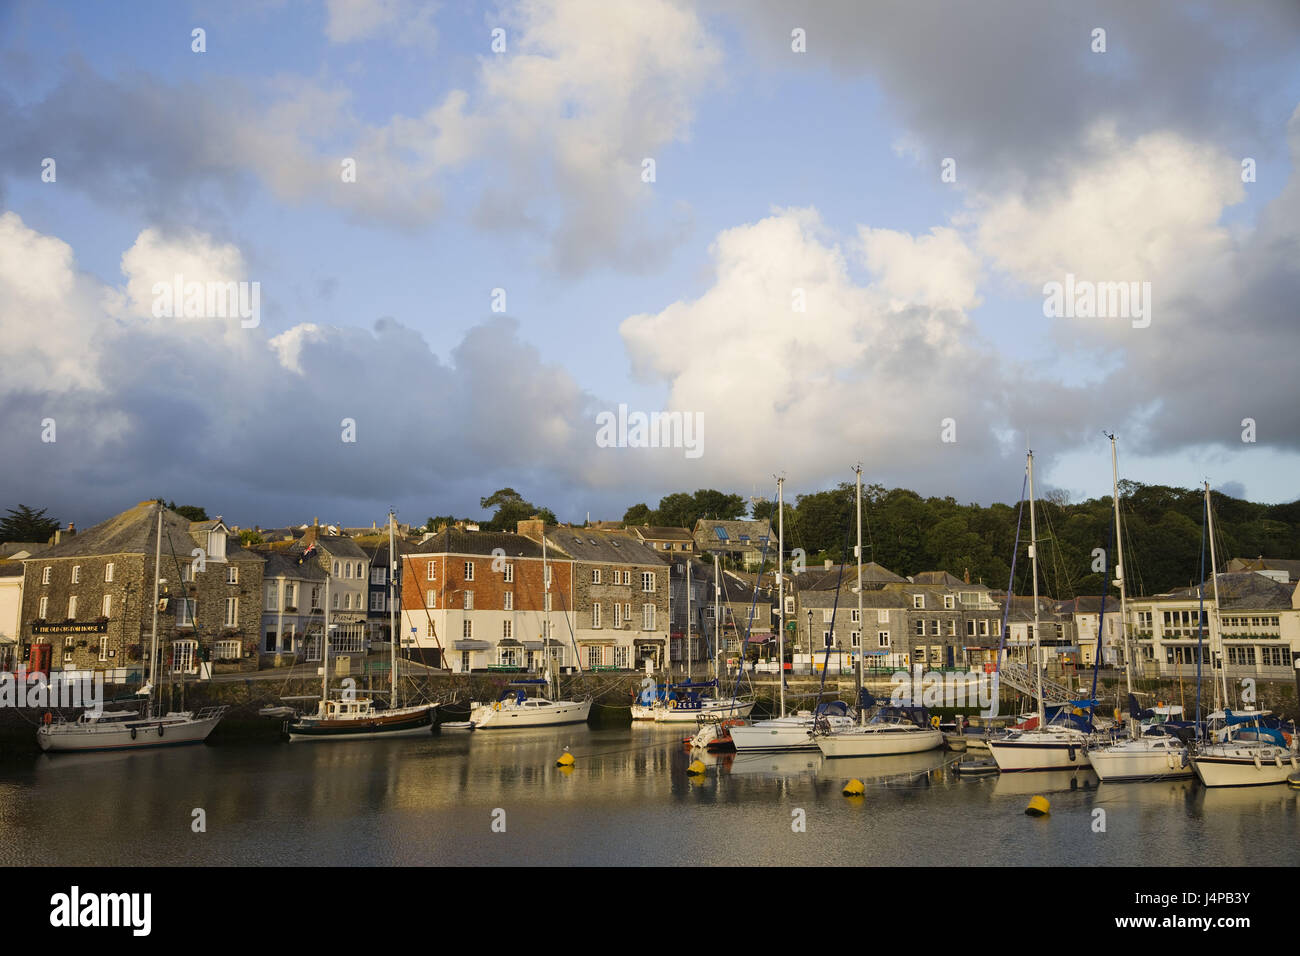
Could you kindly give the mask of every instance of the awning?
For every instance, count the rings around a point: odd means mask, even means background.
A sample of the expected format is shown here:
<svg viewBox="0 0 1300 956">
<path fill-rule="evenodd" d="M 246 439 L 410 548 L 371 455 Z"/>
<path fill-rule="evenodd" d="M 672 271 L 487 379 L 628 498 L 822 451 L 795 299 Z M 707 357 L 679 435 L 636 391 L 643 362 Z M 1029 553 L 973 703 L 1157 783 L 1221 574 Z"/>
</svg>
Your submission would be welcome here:
<svg viewBox="0 0 1300 956">
<path fill-rule="evenodd" d="M 510 638 L 504 638 L 498 642 L 497 647 L 524 647 L 523 643 L 517 640 Z"/>
<path fill-rule="evenodd" d="M 543 649 L 544 645 L 542 641 L 524 641 L 523 644 L 524 648 L 531 651 L 539 650 Z"/>
<path fill-rule="evenodd" d="M 662 638 L 633 638 L 633 645 L 656 644 L 664 644 L 666 641 Z"/>
<path fill-rule="evenodd" d="M 489 642 L 477 640 L 458 640 L 453 643 L 454 650 L 461 651 L 477 651 L 490 649 L 492 646 Z"/>
<path fill-rule="evenodd" d="M 617 639 L 604 637 L 600 638 L 585 638 L 577 638 L 577 643 L 580 645 L 605 646 L 617 644 Z"/>
</svg>

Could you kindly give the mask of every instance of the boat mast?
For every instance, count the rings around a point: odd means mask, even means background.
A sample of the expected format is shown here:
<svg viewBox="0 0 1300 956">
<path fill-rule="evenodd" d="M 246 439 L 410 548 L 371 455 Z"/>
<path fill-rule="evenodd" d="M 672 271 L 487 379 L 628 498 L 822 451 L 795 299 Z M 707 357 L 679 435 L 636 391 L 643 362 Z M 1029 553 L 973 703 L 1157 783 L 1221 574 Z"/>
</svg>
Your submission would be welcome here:
<svg viewBox="0 0 1300 956">
<path fill-rule="evenodd" d="M 330 616 L 330 586 L 332 575 L 326 570 L 325 606 L 324 613 L 322 641 L 322 696 L 320 713 L 322 717 L 326 716 L 328 697 L 328 663 Z"/>
<path fill-rule="evenodd" d="M 396 648 L 399 636 L 397 613 L 397 598 L 396 581 L 397 555 L 395 547 L 394 512 L 390 508 L 389 534 L 390 556 L 388 573 L 389 579 L 391 675 L 390 707 L 397 708 L 397 653 Z"/>
<path fill-rule="evenodd" d="M 715 625 L 715 646 L 719 643 L 721 638 L 720 615 L 720 599 L 721 589 L 719 555 L 715 552 L 714 556 L 715 566 L 715 611 L 714 615 Z M 740 664 L 742 669 L 744 665 L 744 653 L 742 650 Z"/>
<path fill-rule="evenodd" d="M 153 610 L 152 616 L 150 660 L 148 669 L 149 693 L 146 703 L 148 717 L 153 717 L 153 697 L 157 685 L 158 637 L 157 632 L 159 601 L 162 519 L 164 506 L 159 502 L 155 559 L 155 572 Z M 181 600 L 185 600 L 183 588 Z"/>
<path fill-rule="evenodd" d="M 861 492 L 862 488 L 861 465 L 855 467 L 856 475 L 856 504 L 857 538 L 856 552 L 857 578 L 856 588 L 857 596 L 858 638 L 857 694 L 858 698 L 856 705 L 861 713 L 861 705 L 864 674 L 865 631 L 863 618 L 862 593 L 862 523 Z"/>
<path fill-rule="evenodd" d="M 1220 680 L 1216 687 L 1216 710 L 1220 710 L 1219 695 L 1221 689 L 1222 695 L 1222 708 L 1227 709 L 1229 702 L 1226 675 L 1226 655 L 1222 640 L 1222 635 L 1217 625 L 1220 605 L 1217 578 L 1217 562 L 1215 554 L 1213 517 L 1210 491 L 1208 481 L 1204 483 L 1207 514 L 1211 562 L 1211 575 L 1213 584 L 1214 604 L 1211 614 L 1210 623 L 1212 653 L 1216 642 L 1218 647 L 1218 667 L 1220 674 Z"/>
<path fill-rule="evenodd" d="M 690 657 L 691 651 L 692 630 L 691 625 L 691 572 L 688 555 L 685 570 L 686 602 L 686 642 L 688 651 L 688 663 Z M 690 675 L 690 665 L 688 664 L 688 680 Z"/>
<path fill-rule="evenodd" d="M 1112 456 L 1113 488 L 1113 499 L 1116 549 L 1115 572 L 1116 583 L 1119 587 L 1121 607 L 1120 616 L 1121 636 L 1125 665 L 1126 687 L 1131 698 L 1133 692 L 1132 677 L 1132 664 L 1126 626 L 1127 621 L 1126 608 L 1126 588 L 1123 571 L 1122 544 L 1122 533 L 1120 519 L 1117 465 L 1116 435 L 1109 434 Z M 1130 737 L 1136 733 L 1136 719 L 1130 713 Z M 1098 646 L 1098 653 L 1100 653 L 1102 639 L 1099 621 Z"/>
<path fill-rule="evenodd" d="M 784 560 L 783 537 L 783 489 L 784 477 L 778 477 L 778 554 L 777 571 L 778 593 L 778 661 L 779 717 L 785 717 L 784 696 L 784 634 L 785 630 L 784 613 Z M 741 664 L 743 668 L 744 655 L 742 654 Z"/>
<path fill-rule="evenodd" d="M 1034 504 L 1033 459 L 1032 450 L 1028 454 L 1028 485 L 1031 525 L 1031 537 L 1029 550 L 1031 559 L 1033 584 L 1033 623 L 1038 705 L 1038 730 L 1046 730 L 1045 704 L 1043 694 L 1043 680 L 1039 614 L 1036 525 Z"/>
</svg>

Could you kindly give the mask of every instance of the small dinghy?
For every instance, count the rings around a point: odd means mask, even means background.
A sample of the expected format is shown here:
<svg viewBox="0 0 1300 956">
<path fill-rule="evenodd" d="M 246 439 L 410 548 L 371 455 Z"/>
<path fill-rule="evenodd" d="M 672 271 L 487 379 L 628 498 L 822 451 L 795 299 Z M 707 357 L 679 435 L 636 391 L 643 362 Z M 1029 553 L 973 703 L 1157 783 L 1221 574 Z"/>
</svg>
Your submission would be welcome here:
<svg viewBox="0 0 1300 956">
<path fill-rule="evenodd" d="M 296 712 L 292 707 L 282 705 L 278 706 L 272 705 L 262 707 L 258 711 L 258 716 L 266 718 L 283 718 L 295 716 Z"/>
<path fill-rule="evenodd" d="M 475 730 L 475 725 L 469 721 L 457 721 L 453 722 L 446 722 L 439 724 L 439 730 L 443 731 L 464 732 L 469 732 Z"/>
<path fill-rule="evenodd" d="M 999 771 L 997 764 L 992 760 L 963 760 L 953 765 L 954 772 L 960 776 L 968 776 L 975 777 L 996 775 Z"/>
</svg>

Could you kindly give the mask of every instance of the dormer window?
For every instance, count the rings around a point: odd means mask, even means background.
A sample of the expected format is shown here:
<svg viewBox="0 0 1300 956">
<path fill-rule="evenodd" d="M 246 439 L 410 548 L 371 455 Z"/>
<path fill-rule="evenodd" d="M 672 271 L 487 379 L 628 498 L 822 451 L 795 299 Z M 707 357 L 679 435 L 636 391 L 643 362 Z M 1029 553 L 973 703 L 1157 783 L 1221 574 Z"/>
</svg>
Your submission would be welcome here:
<svg viewBox="0 0 1300 956">
<path fill-rule="evenodd" d="M 924 609 L 924 594 L 913 594 L 913 605 L 914 609 Z"/>
<path fill-rule="evenodd" d="M 207 560 L 224 562 L 226 558 L 226 542 L 227 536 L 224 530 L 214 529 L 207 534 Z"/>
</svg>

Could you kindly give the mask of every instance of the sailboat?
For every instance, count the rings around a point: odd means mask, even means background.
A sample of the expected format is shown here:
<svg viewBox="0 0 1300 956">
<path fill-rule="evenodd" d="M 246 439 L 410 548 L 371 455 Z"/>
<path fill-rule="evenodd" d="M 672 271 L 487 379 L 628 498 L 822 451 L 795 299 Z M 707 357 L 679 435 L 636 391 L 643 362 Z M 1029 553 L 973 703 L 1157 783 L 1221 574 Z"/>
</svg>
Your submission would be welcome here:
<svg viewBox="0 0 1300 956">
<path fill-rule="evenodd" d="M 550 687 L 551 681 L 550 661 L 548 659 L 542 679 L 512 681 L 498 700 L 472 703 L 469 723 L 476 730 L 486 730 L 568 725 L 587 722 L 594 699 L 589 695 L 581 700 L 553 700 L 540 694 L 528 696 L 528 689 L 542 690 Z M 550 577 L 545 533 L 543 529 L 542 540 L 545 628 L 544 641 L 549 641 L 551 631 L 549 609 Z"/>
<path fill-rule="evenodd" d="M 1252 708 L 1236 711 L 1229 710 L 1226 669 L 1221 630 L 1218 624 L 1220 606 L 1210 491 L 1206 481 L 1204 491 L 1209 532 L 1214 604 L 1210 618 L 1211 648 L 1217 659 L 1219 682 L 1216 686 L 1216 699 L 1223 701 L 1209 716 L 1208 741 L 1195 745 L 1190 755 L 1192 764 L 1199 779 L 1206 787 L 1239 787 L 1281 783 L 1300 768 L 1296 749 L 1300 736 L 1293 733 L 1289 742 L 1279 728 L 1267 727 L 1263 721 L 1270 713 Z"/>
<path fill-rule="evenodd" d="M 1111 433 L 1113 503 L 1116 547 L 1115 579 L 1120 591 L 1120 625 L 1125 663 L 1126 686 L 1129 697 L 1129 738 L 1098 748 L 1088 748 L 1088 759 L 1100 779 L 1105 782 L 1173 779 L 1192 776 L 1194 772 L 1188 758 L 1187 747 L 1177 735 L 1156 724 L 1143 728 L 1139 721 L 1144 714 L 1136 705 L 1132 682 L 1132 659 L 1127 636 L 1126 587 L 1123 570 L 1122 531 L 1120 523 L 1116 437 Z M 1101 652 L 1101 624 L 1099 620 L 1097 654 Z M 1153 718 L 1157 716 L 1154 710 L 1148 714 Z"/>
<path fill-rule="evenodd" d="M 943 732 L 931 724 L 925 708 L 900 702 L 879 708 L 868 722 L 865 718 L 865 711 L 860 707 L 858 720 L 833 724 L 830 716 L 818 715 L 813 741 L 826 758 L 870 757 L 918 753 L 940 748 L 944 741 Z M 862 632 L 862 564 L 861 469 L 859 465 L 856 470 L 855 498 L 857 533 L 857 588 L 859 631 Z M 866 703 L 862 691 L 864 646 L 859 638 L 857 681 L 860 705 Z"/>
<path fill-rule="evenodd" d="M 37 744 L 43 752 L 78 752 L 137 749 L 200 743 L 205 741 L 227 710 L 225 706 L 208 707 L 195 712 L 188 711 L 172 712 L 154 716 L 158 658 L 157 622 L 158 618 L 163 507 L 160 502 L 158 509 L 151 650 L 148 681 L 137 694 L 146 696 L 139 710 L 87 711 L 74 722 L 51 718 L 37 729 Z"/>
<path fill-rule="evenodd" d="M 431 735 L 437 704 L 428 703 L 397 708 L 397 683 L 398 660 L 396 650 L 399 638 L 397 619 L 398 593 L 396 585 L 397 556 L 394 528 L 395 516 L 389 511 L 389 539 L 390 654 L 391 707 L 380 709 L 372 698 L 347 695 L 336 700 L 329 697 L 329 650 L 330 576 L 326 577 L 325 612 L 323 625 L 322 690 L 317 713 L 299 718 L 288 725 L 289 740 L 353 739 Z"/>
<path fill-rule="evenodd" d="M 1034 502 L 1033 455 L 1031 450 L 1027 456 L 1027 470 L 1031 539 L 1029 549 L 1033 582 L 1033 649 L 1037 679 L 1037 720 L 1031 729 L 1013 731 L 1004 737 L 989 740 L 989 748 L 1000 772 L 1014 772 L 1071 769 L 1088 764 L 1084 750 L 1089 738 L 1087 733 L 1063 722 L 1070 709 L 1064 706 L 1056 715 L 1058 722 L 1048 725 L 1042 684 L 1043 676 L 1039 615 L 1036 524 Z"/>
</svg>

